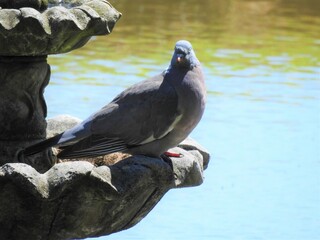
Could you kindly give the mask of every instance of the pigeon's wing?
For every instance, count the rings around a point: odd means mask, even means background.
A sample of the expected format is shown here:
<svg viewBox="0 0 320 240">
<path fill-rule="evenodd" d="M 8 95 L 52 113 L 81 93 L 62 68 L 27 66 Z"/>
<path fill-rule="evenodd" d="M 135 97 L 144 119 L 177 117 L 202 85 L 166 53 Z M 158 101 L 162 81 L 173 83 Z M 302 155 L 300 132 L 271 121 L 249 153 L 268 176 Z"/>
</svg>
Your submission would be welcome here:
<svg viewBox="0 0 320 240">
<path fill-rule="evenodd" d="M 57 157 L 68 158 L 90 157 L 103 155 L 118 151 L 125 151 L 132 146 L 141 145 L 163 137 L 173 129 L 175 123 L 179 117 L 179 113 L 177 109 L 178 103 L 178 98 L 174 89 L 167 81 L 163 81 L 165 75 L 161 74 L 147 80 L 134 85 L 123 92 L 119 95 L 110 103 L 89 118 L 91 135 L 88 137 L 64 149 Z"/>
<path fill-rule="evenodd" d="M 178 95 L 168 81 L 163 81 L 164 76 L 162 74 L 132 86 L 118 96 L 108 105 L 96 114 L 93 121 L 91 130 L 94 135 L 102 135 L 120 139 L 129 145 L 141 145 L 163 137 L 172 130 L 176 121 L 179 117 L 178 107 Z"/>
<path fill-rule="evenodd" d="M 150 79 L 134 85 L 123 92 L 119 95 L 110 103 L 89 118 L 91 135 L 72 145 L 65 148 L 58 156 L 62 158 L 71 158 L 90 157 L 109 154 L 110 153 L 120 151 L 125 151 L 132 146 L 141 145 L 163 137 L 173 129 L 175 123 L 179 117 L 179 113 L 177 109 L 178 101 L 177 95 L 174 89 L 170 84 L 163 80 L 163 75 L 159 75 Z"/>
</svg>

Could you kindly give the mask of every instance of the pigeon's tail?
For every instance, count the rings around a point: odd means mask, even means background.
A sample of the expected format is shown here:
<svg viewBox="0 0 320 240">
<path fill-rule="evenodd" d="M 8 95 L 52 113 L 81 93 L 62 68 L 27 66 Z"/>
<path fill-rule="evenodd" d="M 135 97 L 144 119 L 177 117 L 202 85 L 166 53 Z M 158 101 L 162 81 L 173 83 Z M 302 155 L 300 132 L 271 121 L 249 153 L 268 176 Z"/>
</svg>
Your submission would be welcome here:
<svg viewBox="0 0 320 240">
<path fill-rule="evenodd" d="M 28 156 L 33 155 L 40 152 L 45 150 L 46 149 L 54 146 L 57 145 L 62 135 L 62 133 L 53 137 L 40 142 L 30 146 L 24 149 L 23 152 L 24 156 Z"/>
</svg>

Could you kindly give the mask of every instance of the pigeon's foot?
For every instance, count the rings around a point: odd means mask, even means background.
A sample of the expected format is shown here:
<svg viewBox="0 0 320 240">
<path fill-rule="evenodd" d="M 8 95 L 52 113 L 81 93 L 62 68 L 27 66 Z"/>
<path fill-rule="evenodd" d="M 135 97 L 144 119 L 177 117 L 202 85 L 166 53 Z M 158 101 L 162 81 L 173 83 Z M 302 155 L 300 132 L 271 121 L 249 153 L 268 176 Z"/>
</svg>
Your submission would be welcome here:
<svg viewBox="0 0 320 240">
<path fill-rule="evenodd" d="M 179 153 L 168 152 L 168 151 L 163 154 L 167 157 L 172 157 L 179 158 L 183 157 L 183 154 Z"/>
</svg>

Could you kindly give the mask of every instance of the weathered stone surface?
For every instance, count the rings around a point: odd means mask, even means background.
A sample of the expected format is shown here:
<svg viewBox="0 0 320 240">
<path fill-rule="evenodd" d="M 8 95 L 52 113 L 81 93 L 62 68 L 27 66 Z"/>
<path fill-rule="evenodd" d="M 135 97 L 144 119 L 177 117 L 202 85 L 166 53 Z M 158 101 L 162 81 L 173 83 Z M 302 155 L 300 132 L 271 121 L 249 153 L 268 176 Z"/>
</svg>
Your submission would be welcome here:
<svg viewBox="0 0 320 240">
<path fill-rule="evenodd" d="M 21 140 L 26 138 L 35 139 L 44 137 L 46 132 L 46 123 L 44 117 L 46 118 L 47 110 L 43 95 L 45 86 L 48 84 L 50 75 L 50 66 L 47 64 L 46 57 L 40 57 L 36 58 L 30 57 L 8 57 L 4 58 L 0 57 L 0 82 L 1 86 L 0 91 L 0 140 Z"/>
<path fill-rule="evenodd" d="M 47 8 L 48 4 L 48 0 L 0 0 L 0 7 L 5 8 L 9 8 L 18 9 L 24 7 L 30 7 L 34 8 L 38 10 L 43 10 Z"/>
<path fill-rule="evenodd" d="M 46 135 L 46 123 L 45 119 L 47 112 L 47 107 L 43 95 L 44 89 L 49 82 L 50 74 L 50 66 L 47 64 L 46 57 L 0 57 L 0 145 L 0 164 L 14 161 L 18 150 L 30 144 L 38 139 L 44 139 Z M 39 171 L 43 172 L 50 168 L 53 164 L 50 160 L 44 161 L 43 158 L 48 153 L 44 152 L 29 160 L 28 163 L 35 167 Z"/>
<path fill-rule="evenodd" d="M 111 166 L 95 167 L 86 161 L 74 162 L 68 162 L 57 164 L 44 174 L 40 174 L 30 166 L 22 163 L 12 163 L 4 165 L 0 169 L 0 213 L 0 235 L 5 239 L 70 239 L 106 235 L 131 227 L 140 221 L 155 205 L 170 188 L 174 187 L 173 172 L 170 166 L 161 159 L 136 156 L 121 161 Z"/>
<path fill-rule="evenodd" d="M 68 115 L 59 115 L 57 116 L 56 116 L 47 120 L 47 138 L 53 137 L 54 136 L 64 131 L 73 127 L 77 124 L 81 122 L 82 120 L 78 118 Z"/>
<path fill-rule="evenodd" d="M 209 161 L 210 157 L 210 155 L 207 149 L 206 149 L 193 139 L 189 137 L 179 144 L 179 148 L 180 147 L 184 149 L 189 151 L 194 150 L 196 150 L 200 152 L 203 157 L 203 167 L 205 170 L 208 166 Z"/>
<path fill-rule="evenodd" d="M 203 183 L 203 160 L 204 158 L 202 154 L 197 150 L 186 151 L 185 149 L 178 147 L 169 150 L 170 152 L 179 153 L 183 155 L 181 158 L 173 158 L 169 160 L 174 173 L 174 179 L 175 187 L 179 188 L 184 187 L 197 186 Z"/>
<path fill-rule="evenodd" d="M 72 4 L 69 9 L 62 6 L 57 6 L 51 7 L 42 12 L 30 7 L 24 7 L 17 9 L 0 9 L 0 56 L 38 56 L 51 54 L 64 53 L 83 46 L 89 40 L 91 36 L 98 35 L 103 35 L 110 34 L 115 24 L 120 19 L 121 15 L 110 3 L 104 0 L 85 0 L 82 5 Z"/>
<path fill-rule="evenodd" d="M 197 186 L 203 182 L 203 159 L 209 156 L 207 152 L 203 155 L 203 150 L 199 151 L 198 144 L 192 145 L 193 141 L 188 141 L 188 147 L 193 150 L 187 151 L 179 147 L 169 150 L 171 151 L 184 154 L 182 158 L 161 159 L 142 156 L 131 156 L 112 165 L 96 167 L 87 161 L 79 161 L 65 162 L 54 165 L 50 170 L 42 174 L 30 166 L 22 163 L 9 163 L 0 167 L 0 236 L 4 239 L 38 239 L 53 240 L 72 239 L 106 235 L 132 227 L 147 215 L 169 189 L 182 187 Z M 79 119 L 64 115 L 48 120 L 49 134 L 57 134 L 79 122 Z"/>
</svg>

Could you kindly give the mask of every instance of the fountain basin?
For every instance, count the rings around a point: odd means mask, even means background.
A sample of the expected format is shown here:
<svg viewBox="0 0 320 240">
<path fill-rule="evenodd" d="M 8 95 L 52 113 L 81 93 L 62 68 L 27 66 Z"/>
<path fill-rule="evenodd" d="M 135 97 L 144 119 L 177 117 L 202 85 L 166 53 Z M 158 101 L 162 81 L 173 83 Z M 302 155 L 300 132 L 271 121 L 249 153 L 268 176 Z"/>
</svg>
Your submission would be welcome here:
<svg viewBox="0 0 320 240">
<path fill-rule="evenodd" d="M 56 6 L 50 7 L 44 11 L 40 11 L 30 7 L 24 7 L 17 9 L 0 8 L 0 56 L 39 56 L 52 54 L 65 53 L 81 47 L 87 43 L 92 36 L 97 35 L 103 35 L 110 34 L 115 24 L 122 15 L 108 2 L 103 0 L 88 0 L 80 4 L 66 5 L 72 7 L 68 8 L 61 6 Z"/>
</svg>

